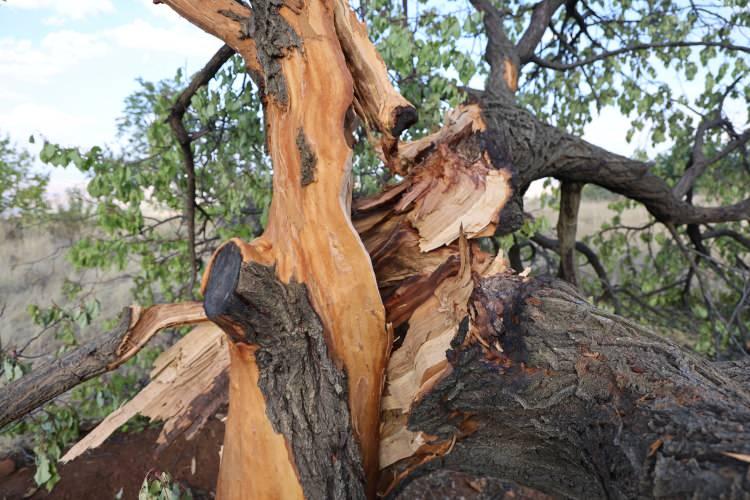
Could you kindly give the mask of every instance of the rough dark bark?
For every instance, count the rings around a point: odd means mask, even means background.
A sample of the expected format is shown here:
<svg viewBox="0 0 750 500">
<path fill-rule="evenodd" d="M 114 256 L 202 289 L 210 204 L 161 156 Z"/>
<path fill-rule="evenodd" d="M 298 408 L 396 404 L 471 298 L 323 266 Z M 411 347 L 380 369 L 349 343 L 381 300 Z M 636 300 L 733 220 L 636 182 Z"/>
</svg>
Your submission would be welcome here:
<svg viewBox="0 0 750 500">
<path fill-rule="evenodd" d="M 578 215 L 581 200 L 582 184 L 573 182 L 563 182 L 560 187 L 560 206 L 557 225 L 557 231 L 559 243 L 560 263 L 558 277 L 574 285 L 578 286 L 578 272 L 576 258 L 576 239 Z"/>
<path fill-rule="evenodd" d="M 750 454 L 750 392 L 739 383 L 746 377 L 727 378 L 720 369 L 624 319 L 592 307 L 571 286 L 559 281 L 546 281 L 501 275 L 480 280 L 471 299 L 472 326 L 460 329 L 447 356 L 453 371 L 411 408 L 408 427 L 444 439 L 456 439 L 449 453 L 412 471 L 392 495 L 408 499 L 409 484 L 438 470 L 460 471 L 475 476 L 511 480 L 550 494 L 573 498 L 749 498 L 748 464 L 726 453 Z M 391 472 L 409 464 L 396 463 Z"/>
<path fill-rule="evenodd" d="M 496 161 L 504 161 L 514 166 L 515 199 L 504 211 L 512 211 L 516 213 L 503 214 L 512 225 L 502 227 L 504 235 L 519 229 L 522 223 L 522 195 L 533 180 L 549 177 L 555 177 L 563 181 L 595 184 L 642 203 L 657 220 L 665 223 L 682 224 L 738 221 L 750 218 L 750 199 L 731 205 L 719 207 L 705 207 L 695 206 L 676 196 L 665 180 L 650 172 L 650 164 L 621 156 L 594 145 L 545 123 L 517 105 L 512 95 L 507 92 L 490 91 L 482 92 L 471 91 L 472 96 L 479 101 L 488 127 L 487 136 L 494 147 L 500 154 Z"/>
<path fill-rule="evenodd" d="M 232 243 L 228 243 L 217 254 L 213 263 L 205 295 L 205 308 L 210 319 L 221 326 L 234 341 L 256 345 L 255 358 L 259 371 L 258 384 L 266 402 L 266 413 L 275 431 L 285 436 L 306 499 L 329 498 L 334 499 L 365 498 L 365 479 L 358 445 L 352 434 L 350 415 L 347 402 L 347 381 L 343 372 L 335 366 L 328 352 L 321 323 L 308 298 L 306 285 L 293 282 L 286 285 L 277 279 L 274 268 L 251 262 L 243 263 L 239 249 Z"/>
<path fill-rule="evenodd" d="M 92 341 L 60 358 L 37 369 L 22 378 L 11 383 L 4 387 L 0 399 L 0 427 L 4 426 L 79 384 L 85 381 L 108 371 L 107 366 L 117 358 L 117 350 L 127 333 L 131 318 L 130 308 L 124 308 L 119 324 L 110 332 Z"/>
</svg>

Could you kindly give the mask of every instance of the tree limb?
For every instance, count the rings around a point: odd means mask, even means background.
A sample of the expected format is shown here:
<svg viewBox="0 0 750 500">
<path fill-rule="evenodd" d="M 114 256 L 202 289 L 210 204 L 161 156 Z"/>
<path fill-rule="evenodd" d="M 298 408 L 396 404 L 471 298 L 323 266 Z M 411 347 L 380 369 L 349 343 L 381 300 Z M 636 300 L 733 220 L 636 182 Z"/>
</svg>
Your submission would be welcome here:
<svg viewBox="0 0 750 500">
<path fill-rule="evenodd" d="M 125 307 L 119 325 L 109 332 L 99 336 L 82 346 L 34 370 L 25 376 L 0 388 L 0 428 L 20 418 L 70 389 L 94 377 L 115 369 L 132 357 L 160 330 L 177 326 L 207 321 L 202 304 L 198 302 L 187 302 L 183 303 L 155 305 L 142 310 L 139 306 Z"/>
<path fill-rule="evenodd" d="M 542 38 L 549 24 L 552 17 L 559 7 L 565 3 L 565 0 L 544 0 L 535 5 L 529 25 L 516 46 L 516 50 L 520 60 L 520 64 L 524 65 L 532 59 L 535 50 Z"/>
<path fill-rule="evenodd" d="M 663 223 L 684 224 L 738 221 L 750 219 L 750 198 L 731 205 L 716 207 L 705 207 L 695 206 L 677 197 L 666 181 L 650 172 L 651 164 L 626 158 L 589 143 L 582 139 L 543 122 L 524 109 L 517 105 L 513 97 L 501 91 L 491 88 L 486 92 L 471 91 L 472 95 L 480 101 L 491 142 L 494 146 L 490 149 L 496 163 L 511 161 L 515 168 L 515 182 L 518 187 L 517 198 L 533 180 L 553 176 L 561 180 L 595 184 L 639 202 L 658 220 Z M 522 223 L 522 213 L 505 215 L 518 223 Z M 515 204 L 515 210 L 522 212 L 522 202 L 519 197 Z M 502 230 L 511 232 L 521 226 L 509 225 Z"/>
<path fill-rule="evenodd" d="M 750 47 L 747 47 L 724 42 L 684 41 L 671 41 L 673 42 L 649 43 L 640 43 L 605 52 L 580 60 L 570 63 L 561 63 L 540 58 L 534 55 L 530 55 L 529 60 L 542 67 L 555 70 L 562 71 L 568 70 L 591 64 L 598 61 L 630 52 L 653 49 L 664 48 L 693 47 L 714 47 L 721 48 L 726 50 L 750 53 Z"/>
<path fill-rule="evenodd" d="M 167 119 L 181 148 L 187 183 L 184 204 L 184 217 L 187 223 L 188 242 L 188 249 L 191 267 L 191 276 L 188 288 L 190 296 L 193 296 L 198 270 L 198 260 L 195 247 L 196 242 L 195 227 L 196 193 L 195 164 L 191 143 L 198 136 L 189 134 L 186 130 L 183 122 L 183 118 L 190 104 L 192 98 L 201 87 L 206 86 L 219 70 L 236 51 L 229 46 L 224 44 L 214 55 L 204 67 L 194 75 L 189 85 L 178 96 Z"/>
<path fill-rule="evenodd" d="M 503 27 L 503 21 L 501 13 L 489 0 L 471 0 L 472 5 L 479 11 L 483 13 L 483 21 L 488 39 L 484 58 L 490 66 L 490 74 L 488 78 L 488 86 L 499 89 L 505 88 L 514 93 L 518 87 L 518 70 L 520 66 L 520 61 L 516 48 L 507 36 Z"/>
<path fill-rule="evenodd" d="M 703 136 L 708 129 L 718 126 L 726 121 L 722 119 L 717 119 L 701 123 L 696 134 L 696 140 L 693 149 L 691 165 L 685 172 L 683 176 L 678 182 L 673 189 L 674 195 L 678 198 L 682 198 L 693 186 L 695 182 L 704 172 L 707 167 L 717 162 L 745 144 L 750 140 L 750 129 L 745 131 L 735 139 L 730 142 L 718 153 L 710 159 L 706 159 L 702 149 L 704 141 Z"/>
<path fill-rule="evenodd" d="M 622 306 L 615 293 L 614 287 L 612 286 L 606 271 L 595 251 L 583 242 L 577 241 L 575 244 L 575 250 L 583 254 L 596 273 L 604 289 L 606 294 L 611 300 L 617 313 L 620 313 Z M 542 247 L 560 253 L 560 242 L 551 238 L 545 236 L 540 233 L 535 233 L 530 240 Z"/>
<path fill-rule="evenodd" d="M 561 186 L 560 207 L 558 216 L 557 229 L 559 244 L 560 263 L 558 276 L 564 280 L 574 285 L 578 286 L 578 273 L 575 255 L 577 225 L 583 184 L 574 182 L 563 182 Z"/>
<path fill-rule="evenodd" d="M 738 243 L 742 245 L 750 251 L 750 238 L 747 237 L 741 234 L 736 231 L 726 228 L 714 228 L 716 229 L 711 229 L 702 233 L 700 237 L 704 240 L 722 237 L 728 237 L 734 239 Z"/>
</svg>

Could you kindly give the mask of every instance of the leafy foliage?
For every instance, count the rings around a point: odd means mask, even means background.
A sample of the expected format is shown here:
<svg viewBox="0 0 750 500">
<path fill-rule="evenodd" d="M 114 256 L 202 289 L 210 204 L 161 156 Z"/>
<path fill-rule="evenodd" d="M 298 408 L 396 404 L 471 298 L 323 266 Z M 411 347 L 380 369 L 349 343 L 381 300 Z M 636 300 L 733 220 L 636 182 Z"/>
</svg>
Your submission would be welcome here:
<svg viewBox="0 0 750 500">
<path fill-rule="evenodd" d="M 44 195 L 48 182 L 48 176 L 38 173 L 34 173 L 32 167 L 32 156 L 26 151 L 20 150 L 13 145 L 8 137 L 0 137 L 0 216 L 25 216 L 38 214 L 45 211 L 48 207 Z"/>
<path fill-rule="evenodd" d="M 518 100 L 537 116 L 574 134 L 581 134 L 597 113 L 610 108 L 627 117 L 628 125 L 611 130 L 613 139 L 639 140 L 640 158 L 653 157 L 653 172 L 674 185 L 693 161 L 695 138 L 701 124 L 718 117 L 721 123 L 705 132 L 702 154 L 713 158 L 747 121 L 750 84 L 747 52 L 725 48 L 747 40 L 750 14 L 746 0 L 725 0 L 698 4 L 691 2 L 594 0 L 589 2 L 568 2 L 555 14 L 535 55 L 541 62 L 524 66 Z M 76 242 L 68 255 L 74 267 L 109 269 L 132 273 L 134 299 L 143 304 L 195 297 L 198 286 L 190 288 L 192 267 L 183 211 L 187 186 L 182 154 L 166 121 L 176 97 L 188 82 L 180 70 L 173 79 L 157 82 L 140 81 L 140 89 L 126 99 L 124 113 L 118 124 L 120 147 L 116 151 L 98 147 L 85 150 L 44 143 L 39 159 L 52 166 L 78 169 L 88 175 L 87 203 L 71 207 L 92 222 L 90 235 Z M 582 240 L 599 256 L 610 289 L 582 257 L 583 289 L 603 306 L 648 323 L 669 335 L 687 331 L 685 341 L 703 352 L 718 356 L 749 349 L 750 249 L 734 237 L 695 237 L 715 233 L 748 235 L 748 221 L 712 226 L 668 228 L 650 219 L 635 227 L 622 222 L 637 202 L 587 187 L 584 193 L 608 201 L 613 218 Z M 263 231 L 271 194 L 272 167 L 265 151 L 260 98 L 237 55 L 193 99 L 183 122 L 191 135 L 196 171 L 196 252 L 199 273 L 219 243 L 233 236 L 249 239 Z M 461 87 L 484 87 L 486 80 L 482 15 L 467 2 L 360 0 L 357 6 L 400 92 L 418 107 L 420 120 L 406 138 L 419 137 L 437 128 L 444 111 L 465 99 Z M 77 437 L 81 421 L 103 417 L 139 388 L 140 378 L 157 352 L 151 349 L 140 354 L 121 372 L 80 386 L 66 399 L 12 429 L 36 436 L 37 483 L 52 487 L 57 479 L 54 464 L 64 446 Z M 29 154 L 15 150 L 6 138 L 0 141 L 0 214 L 44 213 L 47 177 L 33 173 Z M 745 148 L 738 148 L 710 165 L 710 175 L 703 175 L 688 196 L 702 204 L 731 204 L 746 197 L 750 169 Z M 79 299 L 75 306 L 31 306 L 30 313 L 42 333 L 52 332 L 61 352 L 78 344 L 81 331 L 98 315 L 98 304 L 81 296 L 81 288 L 70 282 L 70 296 Z M 552 223 L 538 216 L 513 235 L 484 241 L 489 250 L 518 251 L 523 265 L 531 265 L 536 273 L 557 273 L 557 256 L 533 242 L 535 235 L 552 232 Z M 375 155 L 366 130 L 359 129 L 354 162 L 354 190 L 357 195 L 373 193 L 392 180 Z M 517 42 L 530 22 L 533 2 L 502 2 L 506 33 Z M 142 498 L 181 498 L 182 493 L 164 475 L 144 482 Z M 5 380 L 14 380 L 30 368 L 19 353 L 0 352 Z M 550 179 L 542 203 L 556 209 L 558 193 Z"/>
<path fill-rule="evenodd" d="M 182 487 L 177 483 L 173 481 L 168 473 L 162 473 L 158 475 L 150 475 L 145 478 L 138 495 L 138 500 L 192 500 L 193 497 L 190 491 Z"/>
</svg>

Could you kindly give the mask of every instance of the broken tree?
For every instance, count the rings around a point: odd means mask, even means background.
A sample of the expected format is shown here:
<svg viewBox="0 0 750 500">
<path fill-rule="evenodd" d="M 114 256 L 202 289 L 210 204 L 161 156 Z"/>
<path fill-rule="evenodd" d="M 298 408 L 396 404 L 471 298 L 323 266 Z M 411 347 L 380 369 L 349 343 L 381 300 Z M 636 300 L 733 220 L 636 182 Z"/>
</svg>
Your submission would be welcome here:
<svg viewBox="0 0 750 500">
<path fill-rule="evenodd" d="M 641 201 L 659 219 L 670 224 L 747 218 L 750 200 L 730 207 L 700 208 L 686 202 L 640 163 L 607 152 L 538 121 L 514 102 L 519 70 L 542 38 L 535 23 L 515 46 L 500 31 L 495 8 L 478 0 L 475 5 L 484 12 L 489 36 L 487 58 L 492 70 L 486 92 L 470 92 L 467 104 L 448 113 L 439 132 L 408 144 L 398 138 L 416 119 L 416 110 L 391 86 L 386 69 L 361 24 L 343 0 L 312 0 L 302 2 L 163 0 L 169 6 L 240 53 L 263 94 L 268 148 L 274 167 L 273 195 L 266 232 L 251 243 L 232 239 L 217 250 L 203 275 L 204 315 L 221 329 L 201 325 L 160 358 L 149 386 L 68 452 L 67 461 L 96 445 L 137 411 L 166 421 L 160 440 L 166 443 L 182 432 L 189 433 L 228 397 L 229 411 L 217 492 L 218 498 L 372 498 L 377 495 L 413 497 L 429 492 L 448 497 L 467 480 L 478 494 L 493 495 L 499 480 L 510 480 L 549 493 L 573 498 L 694 497 L 744 498 L 749 495 L 750 389 L 740 367 L 721 370 L 627 320 L 591 307 L 570 284 L 512 274 L 503 257 L 482 252 L 477 239 L 516 231 L 523 221 L 522 195 L 531 180 L 553 175 L 567 183 L 572 224 L 560 224 L 560 253 L 569 254 L 574 246 L 578 183 L 594 182 Z M 358 117 L 367 128 L 380 134 L 384 164 L 404 179 L 375 196 L 351 203 L 352 132 Z M 539 3 L 532 19 L 542 25 L 563 2 Z M 26 377 L 2 390 L 5 398 L 31 383 Z M 193 348 L 186 361 L 169 372 L 165 367 Z M 561 266 L 561 276 L 576 277 L 569 258 Z M 174 399 L 175 388 L 200 387 Z"/>
</svg>

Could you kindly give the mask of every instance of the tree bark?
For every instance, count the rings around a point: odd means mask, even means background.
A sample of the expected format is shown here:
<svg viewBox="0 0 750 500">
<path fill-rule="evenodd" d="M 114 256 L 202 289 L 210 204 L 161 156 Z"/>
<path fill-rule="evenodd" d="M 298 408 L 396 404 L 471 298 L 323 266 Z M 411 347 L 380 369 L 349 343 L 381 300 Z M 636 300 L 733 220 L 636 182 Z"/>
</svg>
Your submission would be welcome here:
<svg viewBox="0 0 750 500">
<path fill-rule="evenodd" d="M 155 305 L 143 310 L 136 306 L 127 307 L 123 310 L 118 326 L 78 348 L 67 353 L 60 358 L 37 368 L 27 375 L 3 387 L 0 393 L 0 428 L 17 419 L 83 382 L 106 372 L 114 370 L 133 356 L 160 330 L 179 325 L 198 323 L 207 320 L 201 303 L 188 303 Z"/>
<path fill-rule="evenodd" d="M 366 30 L 345 2 L 315 0 L 298 4 L 252 0 L 249 6 L 229 0 L 208 5 L 190 0 L 164 0 L 179 13 L 240 52 L 262 88 L 267 146 L 274 168 L 273 193 L 267 228 L 262 236 L 249 243 L 234 240 L 218 251 L 205 273 L 202 287 L 208 313 L 230 338 L 230 406 L 218 492 L 219 498 L 330 496 L 373 496 L 376 487 L 380 400 L 390 336 L 370 259 L 350 223 L 352 138 L 351 123 L 355 112 L 371 127 L 381 132 L 389 144 L 395 145 L 397 135 L 416 120 L 415 109 L 392 88 L 385 67 L 368 38 Z M 277 335 L 277 351 L 271 350 L 271 337 L 241 334 L 254 307 L 268 306 L 259 295 L 249 298 L 230 286 L 254 264 L 272 271 L 263 284 L 305 285 L 295 303 L 305 296 L 320 325 L 267 331 Z M 301 375 L 318 373 L 323 368 L 337 380 L 332 386 L 304 388 L 311 393 L 290 397 L 283 408 L 276 408 L 277 397 L 295 389 L 289 385 Z M 332 387 L 337 390 L 324 402 L 346 399 L 348 413 L 335 406 L 336 422 L 322 417 L 319 396 Z M 261 309 L 269 327 L 280 328 L 291 321 L 274 320 L 279 311 Z M 314 358 L 293 350 L 297 340 L 317 349 Z M 313 439 L 324 426 L 333 433 L 325 445 Z M 298 363 L 284 368 L 280 364 L 285 357 Z M 305 426 L 290 414 L 308 417 Z M 321 444 L 320 449 L 308 448 L 311 442 Z"/>
<path fill-rule="evenodd" d="M 410 498 L 432 490 L 459 493 L 462 481 L 477 481 L 471 489 L 486 494 L 506 479 L 549 493 L 573 498 L 702 497 L 747 498 L 750 492 L 748 471 L 750 396 L 742 375 L 723 376 L 715 367 L 629 321 L 593 308 L 569 285 L 511 274 L 502 255 L 493 257 L 480 250 L 478 238 L 514 232 L 523 222 L 522 194 L 532 180 L 552 175 L 566 183 L 593 182 L 642 202 L 658 219 L 667 223 L 694 223 L 747 218 L 750 200 L 730 207 L 700 208 L 681 200 L 645 164 L 614 155 L 537 120 L 513 101 L 520 63 L 532 55 L 540 31 L 528 31 L 520 54 L 493 21 L 490 2 L 474 1 L 485 11 L 489 37 L 490 89 L 447 115 L 443 129 L 418 141 L 400 145 L 398 135 L 416 119 L 415 109 L 390 86 L 386 68 L 344 0 L 313 0 L 300 4 L 253 0 L 250 6 L 233 1 L 162 0 L 182 15 L 241 53 L 263 93 L 268 149 L 274 168 L 274 192 L 266 232 L 250 243 L 232 239 L 215 253 L 202 280 L 206 315 L 226 333 L 229 355 L 229 409 L 217 494 L 218 498 L 372 498 L 376 495 Z M 387 166 L 404 180 L 373 197 L 351 203 L 351 132 L 354 114 L 383 135 L 381 150 Z M 572 256 L 576 232 L 563 223 L 559 245 L 561 254 Z M 543 24 L 563 2 L 542 2 L 531 17 Z M 577 206 L 574 192 L 567 206 Z"/>
<path fill-rule="evenodd" d="M 747 498 L 750 492 L 749 464 L 731 455 L 750 453 L 750 395 L 746 381 L 730 379 L 709 362 L 690 354 L 632 322 L 589 306 L 573 287 L 560 282 L 499 275 L 478 280 L 467 317 L 446 354 L 450 369 L 431 391 L 414 403 L 409 412 L 408 428 L 451 443 L 450 452 L 414 468 L 414 458 L 391 465 L 383 476 L 398 477 L 409 471 L 391 495 L 406 491 L 409 482 L 449 470 L 484 477 L 512 480 L 547 493 L 572 498 Z"/>
<path fill-rule="evenodd" d="M 582 184 L 573 182 L 563 182 L 560 187 L 560 206 L 557 225 L 560 255 L 560 263 L 558 277 L 576 286 L 578 285 L 578 271 L 576 257 L 576 239 L 578 216 L 581 199 Z"/>
</svg>

